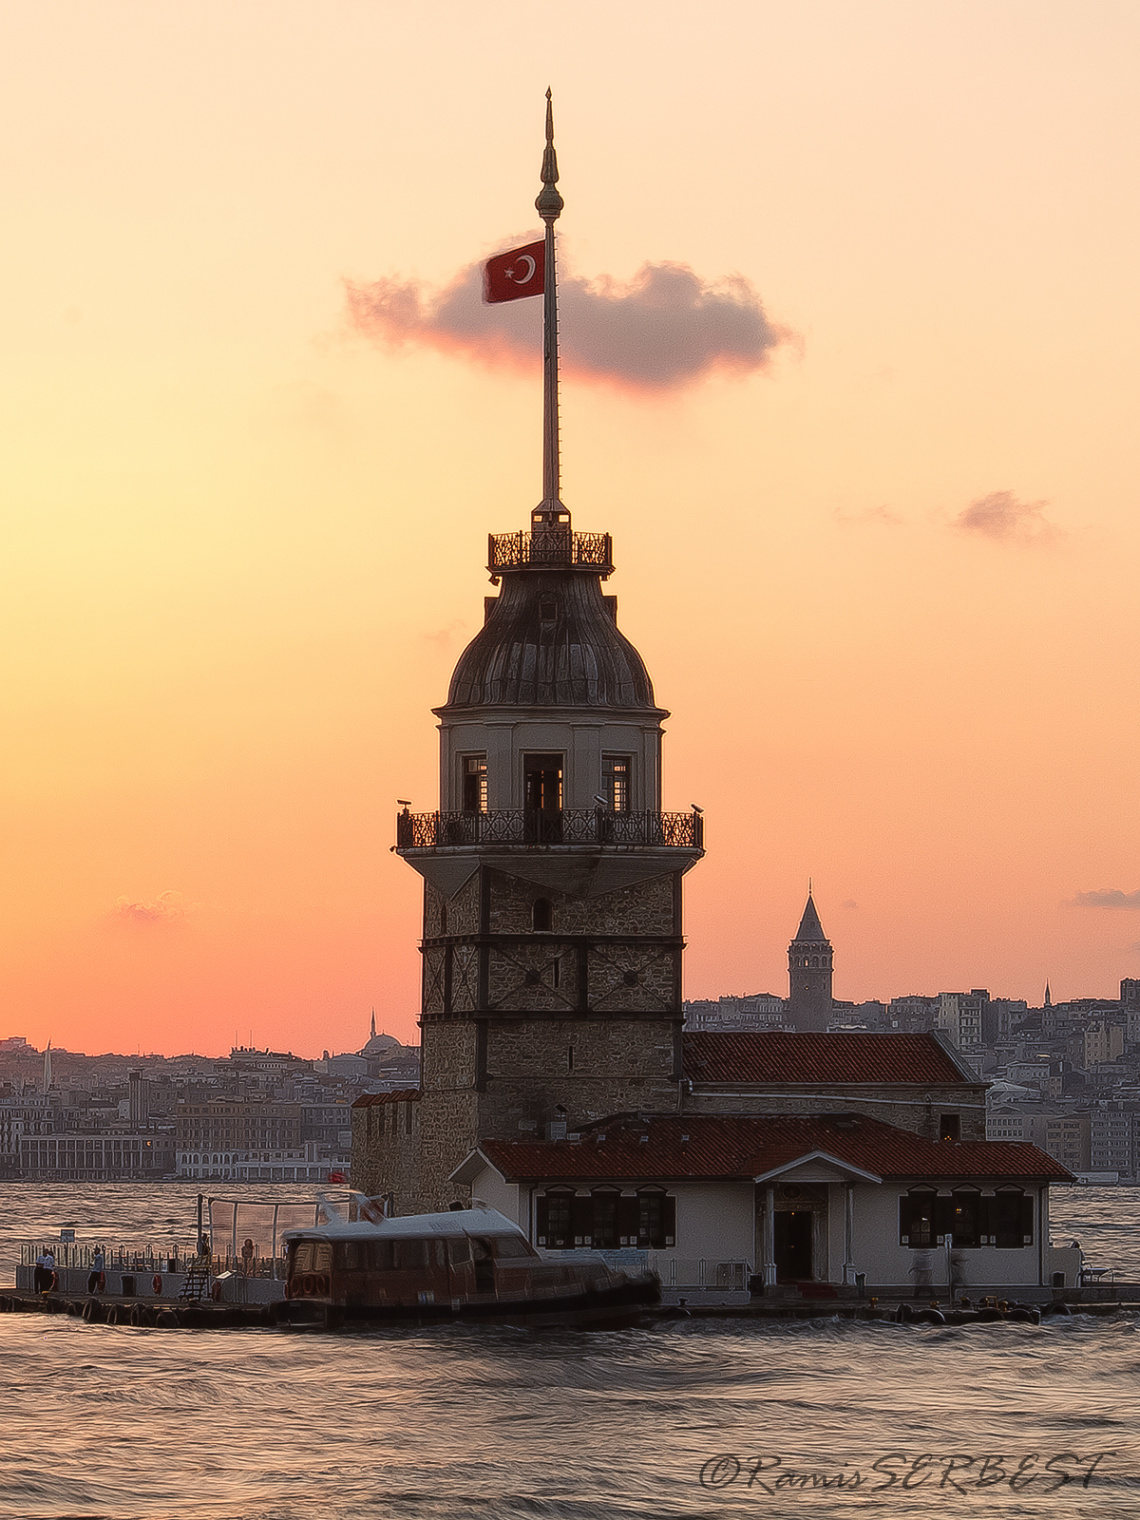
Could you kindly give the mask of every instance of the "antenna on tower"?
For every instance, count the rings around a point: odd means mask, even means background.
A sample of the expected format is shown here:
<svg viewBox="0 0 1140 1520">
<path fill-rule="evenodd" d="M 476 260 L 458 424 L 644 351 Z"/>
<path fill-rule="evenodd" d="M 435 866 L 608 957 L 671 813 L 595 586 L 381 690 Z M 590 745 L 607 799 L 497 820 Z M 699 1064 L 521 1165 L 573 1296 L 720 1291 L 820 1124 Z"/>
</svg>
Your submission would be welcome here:
<svg viewBox="0 0 1140 1520">
<path fill-rule="evenodd" d="M 570 521 L 560 498 L 560 468 L 558 394 L 557 300 L 554 224 L 564 208 L 564 201 L 556 187 L 559 176 L 554 141 L 552 93 L 549 87 L 546 93 L 546 140 L 541 169 L 542 189 L 534 204 L 545 225 L 544 342 L 543 500 L 531 518 L 550 526 Z"/>
</svg>

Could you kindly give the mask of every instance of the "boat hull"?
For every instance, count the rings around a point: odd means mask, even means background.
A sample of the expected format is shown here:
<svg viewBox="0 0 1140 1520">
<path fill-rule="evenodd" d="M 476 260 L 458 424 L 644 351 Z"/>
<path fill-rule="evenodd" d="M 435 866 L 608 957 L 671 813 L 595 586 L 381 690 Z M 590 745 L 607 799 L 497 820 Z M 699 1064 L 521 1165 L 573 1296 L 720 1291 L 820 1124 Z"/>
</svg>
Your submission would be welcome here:
<svg viewBox="0 0 1140 1520">
<path fill-rule="evenodd" d="M 312 1328 L 397 1325 L 428 1325 L 445 1323 L 500 1324 L 536 1327 L 620 1328 L 640 1322 L 660 1301 L 660 1286 L 655 1277 L 647 1276 L 597 1290 L 558 1295 L 464 1300 L 411 1304 L 369 1302 L 351 1303 L 311 1298 L 286 1300 L 272 1307 L 273 1320 L 278 1324 Z"/>
</svg>

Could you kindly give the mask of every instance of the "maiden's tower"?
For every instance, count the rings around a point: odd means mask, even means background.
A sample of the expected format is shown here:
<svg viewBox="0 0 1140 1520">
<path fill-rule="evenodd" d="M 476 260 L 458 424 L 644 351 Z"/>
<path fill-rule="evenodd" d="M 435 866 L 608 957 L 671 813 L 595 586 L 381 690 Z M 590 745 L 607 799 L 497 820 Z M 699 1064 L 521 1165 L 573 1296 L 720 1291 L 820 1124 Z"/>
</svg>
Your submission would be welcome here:
<svg viewBox="0 0 1140 1520">
<path fill-rule="evenodd" d="M 362 1101 L 354 1112 L 354 1184 L 372 1194 L 391 1193 L 398 1212 L 443 1206 L 465 1194 L 451 1174 L 484 1139 L 554 1139 L 611 1113 L 679 1111 L 682 1079 L 682 876 L 702 855 L 701 815 L 662 811 L 662 710 L 641 656 L 617 626 L 616 599 L 603 589 L 615 566 L 609 534 L 575 531 L 559 490 L 554 224 L 562 208 L 548 96 L 547 136 L 537 208 L 547 228 L 544 243 L 494 262 L 544 300 L 544 490 L 525 530 L 489 536 L 487 567 L 499 593 L 486 599 L 485 624 L 461 656 L 440 709 L 440 792 L 437 812 L 402 812 L 397 821 L 397 851 L 423 878 L 421 1089 Z M 538 248 L 542 280 L 533 279 Z"/>
</svg>

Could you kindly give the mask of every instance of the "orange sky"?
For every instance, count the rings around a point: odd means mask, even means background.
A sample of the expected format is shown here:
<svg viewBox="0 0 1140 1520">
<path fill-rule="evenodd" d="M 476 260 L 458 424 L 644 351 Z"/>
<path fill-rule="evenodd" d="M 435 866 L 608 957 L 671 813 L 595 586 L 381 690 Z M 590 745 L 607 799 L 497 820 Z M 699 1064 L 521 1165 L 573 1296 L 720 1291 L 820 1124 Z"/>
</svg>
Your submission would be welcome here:
<svg viewBox="0 0 1140 1520">
<path fill-rule="evenodd" d="M 765 369 L 653 392 L 568 380 L 563 401 L 564 494 L 579 527 L 614 532 L 621 624 L 646 657 L 669 720 L 665 805 L 705 807 L 709 855 L 688 879 L 688 995 L 786 988 L 785 953 L 810 874 L 837 954 L 836 995 L 857 998 L 978 986 L 1011 996 L 1112 994 L 1121 975 L 1140 975 L 1140 906 L 1071 906 L 1078 893 L 1137 890 L 1137 201 L 1139 12 L 1128 3 L 720 3 L 695 16 L 675 0 L 510 12 L 458 3 L 43 4 L 13 0 L 4 9 L 0 70 L 8 234 L 2 286 L 5 715 L 2 1030 L 82 1050 L 222 1050 L 235 1035 L 311 1053 L 360 1045 L 373 1003 L 383 1028 L 414 1036 L 419 879 L 390 853 L 396 796 L 435 805 L 435 703 L 482 616 L 485 533 L 522 526 L 540 491 L 539 373 L 525 373 L 422 346 L 378 346 L 350 330 L 344 281 L 404 280 L 437 289 L 510 238 L 534 236 L 544 88 L 556 91 L 565 270 L 625 282 L 647 262 L 686 264 L 706 282 L 741 276 L 786 335 Z"/>
</svg>

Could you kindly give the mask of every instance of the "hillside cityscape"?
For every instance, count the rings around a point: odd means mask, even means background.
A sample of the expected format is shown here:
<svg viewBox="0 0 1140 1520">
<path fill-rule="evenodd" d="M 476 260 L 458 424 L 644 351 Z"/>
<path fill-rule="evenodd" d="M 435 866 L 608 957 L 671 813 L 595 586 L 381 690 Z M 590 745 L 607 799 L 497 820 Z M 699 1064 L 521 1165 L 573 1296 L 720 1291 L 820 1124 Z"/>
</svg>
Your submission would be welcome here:
<svg viewBox="0 0 1140 1520">
<path fill-rule="evenodd" d="M 41 1052 L 19 1035 L 0 1040 L 0 1181 L 130 1181 L 193 1180 L 318 1183 L 351 1173 L 351 1107 L 364 1096 L 416 1089 L 420 1081 L 420 1050 L 378 1030 L 373 1013 L 370 1036 L 359 1050 L 310 1059 L 270 1049 L 235 1046 L 227 1056 L 89 1055 L 48 1047 Z M 830 1032 L 936 1032 L 987 1083 L 986 1139 L 1033 1143 L 1087 1182 L 1140 1184 L 1140 978 L 1122 979 L 1119 998 L 1078 998 L 1054 1002 L 1047 986 L 1040 1007 L 978 988 L 854 1002 L 831 997 L 832 952 L 811 900 L 789 952 L 790 994 L 756 993 L 684 1001 L 685 1031 L 732 1034 L 792 1031 L 815 1025 Z M 807 947 L 818 964 L 796 980 Z"/>
</svg>

